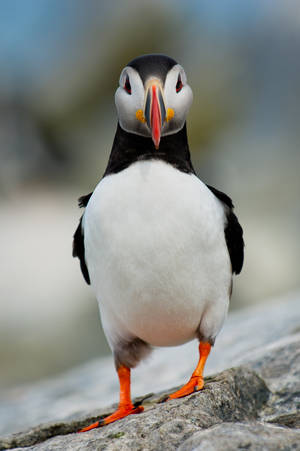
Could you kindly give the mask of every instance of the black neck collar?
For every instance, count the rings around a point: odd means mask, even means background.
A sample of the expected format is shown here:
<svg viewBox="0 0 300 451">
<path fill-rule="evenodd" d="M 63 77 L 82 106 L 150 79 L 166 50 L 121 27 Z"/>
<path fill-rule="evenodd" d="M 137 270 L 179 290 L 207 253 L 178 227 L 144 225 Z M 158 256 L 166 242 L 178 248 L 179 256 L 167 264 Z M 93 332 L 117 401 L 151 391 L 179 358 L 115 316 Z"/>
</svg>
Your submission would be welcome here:
<svg viewBox="0 0 300 451">
<path fill-rule="evenodd" d="M 172 165 L 183 172 L 190 173 L 195 173 L 191 162 L 189 148 L 187 138 L 186 125 L 177 133 L 161 138 L 159 150 L 155 149 L 152 139 L 144 137 L 124 131 L 118 123 L 117 129 L 107 167 L 104 174 L 104 177 L 110 174 L 117 173 L 126 168 L 136 161 L 152 159 L 160 159 Z"/>
</svg>

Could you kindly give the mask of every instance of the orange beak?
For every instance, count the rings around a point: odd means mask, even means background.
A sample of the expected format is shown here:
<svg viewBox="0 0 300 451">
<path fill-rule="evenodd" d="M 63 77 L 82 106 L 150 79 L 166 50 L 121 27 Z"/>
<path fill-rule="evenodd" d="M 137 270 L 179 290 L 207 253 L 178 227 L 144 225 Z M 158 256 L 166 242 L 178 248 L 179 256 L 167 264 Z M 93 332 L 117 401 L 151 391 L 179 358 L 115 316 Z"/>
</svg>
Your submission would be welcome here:
<svg viewBox="0 0 300 451">
<path fill-rule="evenodd" d="M 152 81 L 147 88 L 145 106 L 145 111 L 144 115 L 148 126 L 151 130 L 152 138 L 155 148 L 158 149 L 159 147 L 161 135 L 161 130 L 164 122 L 166 118 L 166 111 L 164 102 L 163 98 L 162 89 L 158 81 Z"/>
</svg>

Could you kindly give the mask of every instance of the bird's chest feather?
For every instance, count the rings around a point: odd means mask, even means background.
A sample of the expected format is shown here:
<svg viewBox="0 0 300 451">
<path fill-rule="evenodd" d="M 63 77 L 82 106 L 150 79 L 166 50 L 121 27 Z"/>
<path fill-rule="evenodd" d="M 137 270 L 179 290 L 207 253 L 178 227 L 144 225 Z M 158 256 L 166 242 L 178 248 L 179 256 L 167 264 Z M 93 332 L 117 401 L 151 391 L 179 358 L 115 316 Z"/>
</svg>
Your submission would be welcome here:
<svg viewBox="0 0 300 451">
<path fill-rule="evenodd" d="M 136 163 L 120 173 L 106 177 L 99 184 L 90 200 L 84 216 L 84 226 L 86 257 L 92 285 L 95 291 L 104 317 L 117 319 L 127 327 L 129 331 L 146 340 L 155 328 L 156 334 L 161 335 L 167 330 L 170 339 L 170 325 L 173 324 L 174 332 L 180 342 L 190 339 L 191 330 L 195 330 L 200 321 L 201 313 L 206 307 L 206 303 L 217 298 L 230 277 L 230 264 L 224 238 L 224 212 L 221 204 L 201 181 L 193 175 L 180 172 L 164 162 L 156 161 L 146 161 Z"/>
</svg>

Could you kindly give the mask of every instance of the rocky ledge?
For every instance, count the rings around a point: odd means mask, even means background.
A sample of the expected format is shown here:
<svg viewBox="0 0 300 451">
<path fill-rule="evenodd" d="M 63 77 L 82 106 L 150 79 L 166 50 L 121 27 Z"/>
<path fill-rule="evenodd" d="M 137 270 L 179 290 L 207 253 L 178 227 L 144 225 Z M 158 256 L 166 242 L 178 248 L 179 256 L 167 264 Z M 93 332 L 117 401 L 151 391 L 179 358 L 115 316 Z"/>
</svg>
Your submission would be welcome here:
<svg viewBox="0 0 300 451">
<path fill-rule="evenodd" d="M 71 392 L 81 389 L 75 384 L 85 378 L 90 381 L 96 374 L 100 367 L 112 365 L 110 359 L 104 359 L 57 379 L 52 387 L 53 391 L 60 392 L 60 401 L 65 409 L 65 417 L 59 420 L 53 413 L 45 424 L 30 428 L 25 432 L 17 432 L 0 439 L 0 449 L 31 450 L 150 450 L 237 450 L 300 450 L 300 296 L 296 294 L 276 303 L 270 303 L 262 307 L 232 314 L 219 340 L 220 344 L 215 354 L 223 352 L 222 365 L 229 367 L 232 362 L 234 367 L 205 378 L 205 389 L 179 400 L 160 403 L 162 395 L 173 390 L 145 395 L 139 399 L 146 409 L 142 414 L 130 416 L 116 423 L 78 435 L 77 430 L 95 420 L 110 413 L 114 407 L 85 411 L 79 411 Z M 31 407 L 37 411 L 43 408 L 47 397 L 49 403 L 49 381 L 39 387 L 27 388 L 28 398 L 23 408 L 28 410 L 29 418 Z M 16 418 L 20 414 L 13 400 L 6 399 L 6 417 L 0 410 L 0 418 Z M 164 380 L 164 364 L 159 358 L 154 363 L 155 370 L 151 373 Z M 175 362 L 182 361 L 189 366 L 186 356 L 190 348 L 180 347 Z M 72 400 L 73 411 L 69 409 L 67 399 Z M 66 385 L 72 387 L 68 393 L 63 390 Z M 169 359 L 168 364 L 174 367 L 174 360 Z M 35 404 L 29 404 L 35 393 Z M 86 397 L 87 406 L 93 406 Z M 57 405 L 58 400 L 53 398 L 53 403 Z M 94 392 L 98 394 L 98 389 L 94 386 Z M 150 371 L 151 363 L 145 371 Z M 18 418 L 20 429 L 22 424 Z"/>
</svg>

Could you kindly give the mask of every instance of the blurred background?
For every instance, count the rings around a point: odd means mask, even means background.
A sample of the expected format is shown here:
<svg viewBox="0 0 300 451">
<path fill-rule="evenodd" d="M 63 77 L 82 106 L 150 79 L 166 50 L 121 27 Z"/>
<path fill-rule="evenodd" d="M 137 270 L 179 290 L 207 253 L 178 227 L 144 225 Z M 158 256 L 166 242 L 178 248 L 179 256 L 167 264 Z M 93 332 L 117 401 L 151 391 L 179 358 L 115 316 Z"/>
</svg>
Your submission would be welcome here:
<svg viewBox="0 0 300 451">
<path fill-rule="evenodd" d="M 232 310 L 260 302 L 272 302 L 273 297 L 299 288 L 300 231 L 300 151 L 300 3 L 296 0 L 218 0 L 155 1 L 127 0 L 110 2 L 97 0 L 0 0 L 0 237 L 1 259 L 0 282 L 0 390 L 51 375 L 109 351 L 99 321 L 97 303 L 81 275 L 78 260 L 71 257 L 72 238 L 81 213 L 77 207 L 77 198 L 93 190 L 104 172 L 116 128 L 114 94 L 121 70 L 129 60 L 140 54 L 157 52 L 169 54 L 184 66 L 194 93 L 194 102 L 188 118 L 188 128 L 192 158 L 199 175 L 206 182 L 229 194 L 234 200 L 236 210 L 244 229 L 246 244 L 246 259 L 242 275 L 235 280 Z"/>
</svg>

